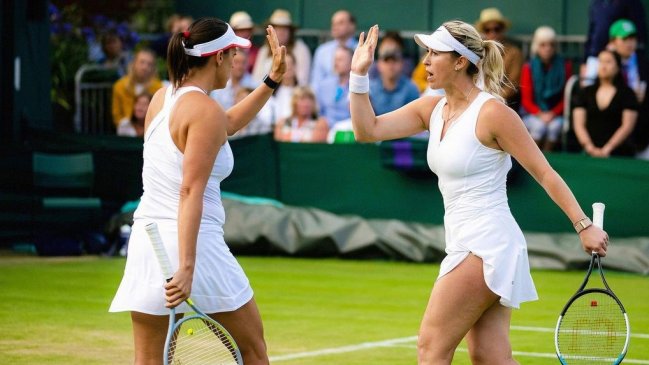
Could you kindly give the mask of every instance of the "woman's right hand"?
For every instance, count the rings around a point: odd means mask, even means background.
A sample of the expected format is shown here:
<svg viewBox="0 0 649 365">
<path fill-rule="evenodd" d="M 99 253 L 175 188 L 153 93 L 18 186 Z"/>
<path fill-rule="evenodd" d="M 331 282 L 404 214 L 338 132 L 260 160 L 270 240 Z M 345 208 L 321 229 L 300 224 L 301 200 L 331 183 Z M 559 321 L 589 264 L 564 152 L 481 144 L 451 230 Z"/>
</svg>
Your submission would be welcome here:
<svg viewBox="0 0 649 365">
<path fill-rule="evenodd" d="M 166 302 L 167 300 L 166 308 L 174 308 L 190 297 L 193 278 L 193 271 L 179 269 L 174 276 L 165 286 Z"/>
<path fill-rule="evenodd" d="M 591 225 L 591 226 L 583 230 L 579 233 L 579 237 L 581 241 L 584 251 L 590 254 L 595 251 L 599 256 L 604 257 L 606 256 L 607 248 L 609 239 L 608 235 L 605 231 L 598 227 Z"/>
<path fill-rule="evenodd" d="M 356 74 L 362 76 L 367 74 L 374 59 L 374 53 L 377 45 L 379 29 L 378 25 L 375 25 L 369 29 L 366 38 L 364 32 L 360 33 L 358 45 L 353 55 L 351 67 L 351 71 Z"/>
</svg>

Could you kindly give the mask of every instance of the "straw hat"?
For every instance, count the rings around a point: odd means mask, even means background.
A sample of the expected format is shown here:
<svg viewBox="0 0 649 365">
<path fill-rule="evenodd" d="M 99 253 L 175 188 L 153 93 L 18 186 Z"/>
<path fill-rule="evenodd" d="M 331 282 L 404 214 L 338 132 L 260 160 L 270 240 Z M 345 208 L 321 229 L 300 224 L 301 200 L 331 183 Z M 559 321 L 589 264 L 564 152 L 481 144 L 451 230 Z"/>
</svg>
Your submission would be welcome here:
<svg viewBox="0 0 649 365">
<path fill-rule="evenodd" d="M 295 25 L 293 24 L 290 12 L 284 9 L 276 9 L 271 15 L 267 23 L 271 25 L 276 26 L 295 27 Z"/>
<path fill-rule="evenodd" d="M 503 24 L 505 30 L 510 27 L 511 23 L 508 19 L 503 16 L 499 9 L 494 7 L 490 8 L 486 8 L 481 11 L 479 19 L 476 23 L 476 27 L 478 31 L 483 32 L 484 30 L 483 28 L 485 23 L 492 22 L 498 22 Z"/>
<path fill-rule="evenodd" d="M 230 26 L 235 30 L 244 29 L 250 29 L 254 28 L 254 23 L 251 17 L 247 12 L 243 11 L 237 11 L 231 15 L 229 22 Z"/>
</svg>

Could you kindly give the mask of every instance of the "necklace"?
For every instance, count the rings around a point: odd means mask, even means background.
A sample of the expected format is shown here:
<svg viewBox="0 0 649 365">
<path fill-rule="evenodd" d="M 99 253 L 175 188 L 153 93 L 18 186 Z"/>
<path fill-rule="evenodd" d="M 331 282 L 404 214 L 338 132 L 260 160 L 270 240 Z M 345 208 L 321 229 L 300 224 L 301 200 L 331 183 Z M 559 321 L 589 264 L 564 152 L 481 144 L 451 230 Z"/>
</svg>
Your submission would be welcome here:
<svg viewBox="0 0 649 365">
<path fill-rule="evenodd" d="M 446 124 L 453 120 L 458 112 L 463 109 L 459 108 L 458 109 L 451 113 L 452 114 L 445 119 L 444 118 L 442 114 L 442 119 L 444 123 L 445 124 Z M 465 98 L 465 102 L 468 107 L 469 98 L 472 92 L 475 87 L 473 84 L 470 90 Z M 450 105 L 446 101 L 446 106 L 448 106 L 448 110 L 450 114 Z"/>
</svg>

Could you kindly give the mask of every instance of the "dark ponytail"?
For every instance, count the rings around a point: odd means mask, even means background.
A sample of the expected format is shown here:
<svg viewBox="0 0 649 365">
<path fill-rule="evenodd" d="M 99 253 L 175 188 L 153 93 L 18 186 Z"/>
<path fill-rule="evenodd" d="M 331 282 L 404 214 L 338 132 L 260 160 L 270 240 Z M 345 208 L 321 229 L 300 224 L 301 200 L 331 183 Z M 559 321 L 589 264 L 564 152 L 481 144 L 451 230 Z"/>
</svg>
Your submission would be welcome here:
<svg viewBox="0 0 649 365">
<path fill-rule="evenodd" d="M 174 88 L 180 87 L 192 68 L 200 68 L 205 66 L 210 58 L 206 57 L 198 57 L 185 54 L 184 48 L 192 49 L 194 45 L 209 42 L 225 34 L 228 28 L 227 23 L 217 18 L 202 18 L 193 22 L 187 30 L 183 32 L 172 34 L 167 51 L 167 67 L 170 80 Z"/>
</svg>

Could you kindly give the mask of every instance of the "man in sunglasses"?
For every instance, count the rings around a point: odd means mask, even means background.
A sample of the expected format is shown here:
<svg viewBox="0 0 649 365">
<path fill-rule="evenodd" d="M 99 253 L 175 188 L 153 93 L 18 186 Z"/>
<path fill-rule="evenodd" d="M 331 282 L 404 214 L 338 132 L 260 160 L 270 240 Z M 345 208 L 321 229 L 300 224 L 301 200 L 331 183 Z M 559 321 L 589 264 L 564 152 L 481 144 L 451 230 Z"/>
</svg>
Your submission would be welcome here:
<svg viewBox="0 0 649 365">
<path fill-rule="evenodd" d="M 506 38 L 506 34 L 511 24 L 509 20 L 496 8 L 486 8 L 481 11 L 480 16 L 475 25 L 477 30 L 482 33 L 484 39 L 499 41 L 504 47 L 504 67 L 505 73 L 511 85 L 503 89 L 504 94 L 502 96 L 505 98 L 508 105 L 517 112 L 519 112 L 520 100 L 519 86 L 520 76 L 524 60 L 522 52 L 520 48 Z"/>
</svg>

